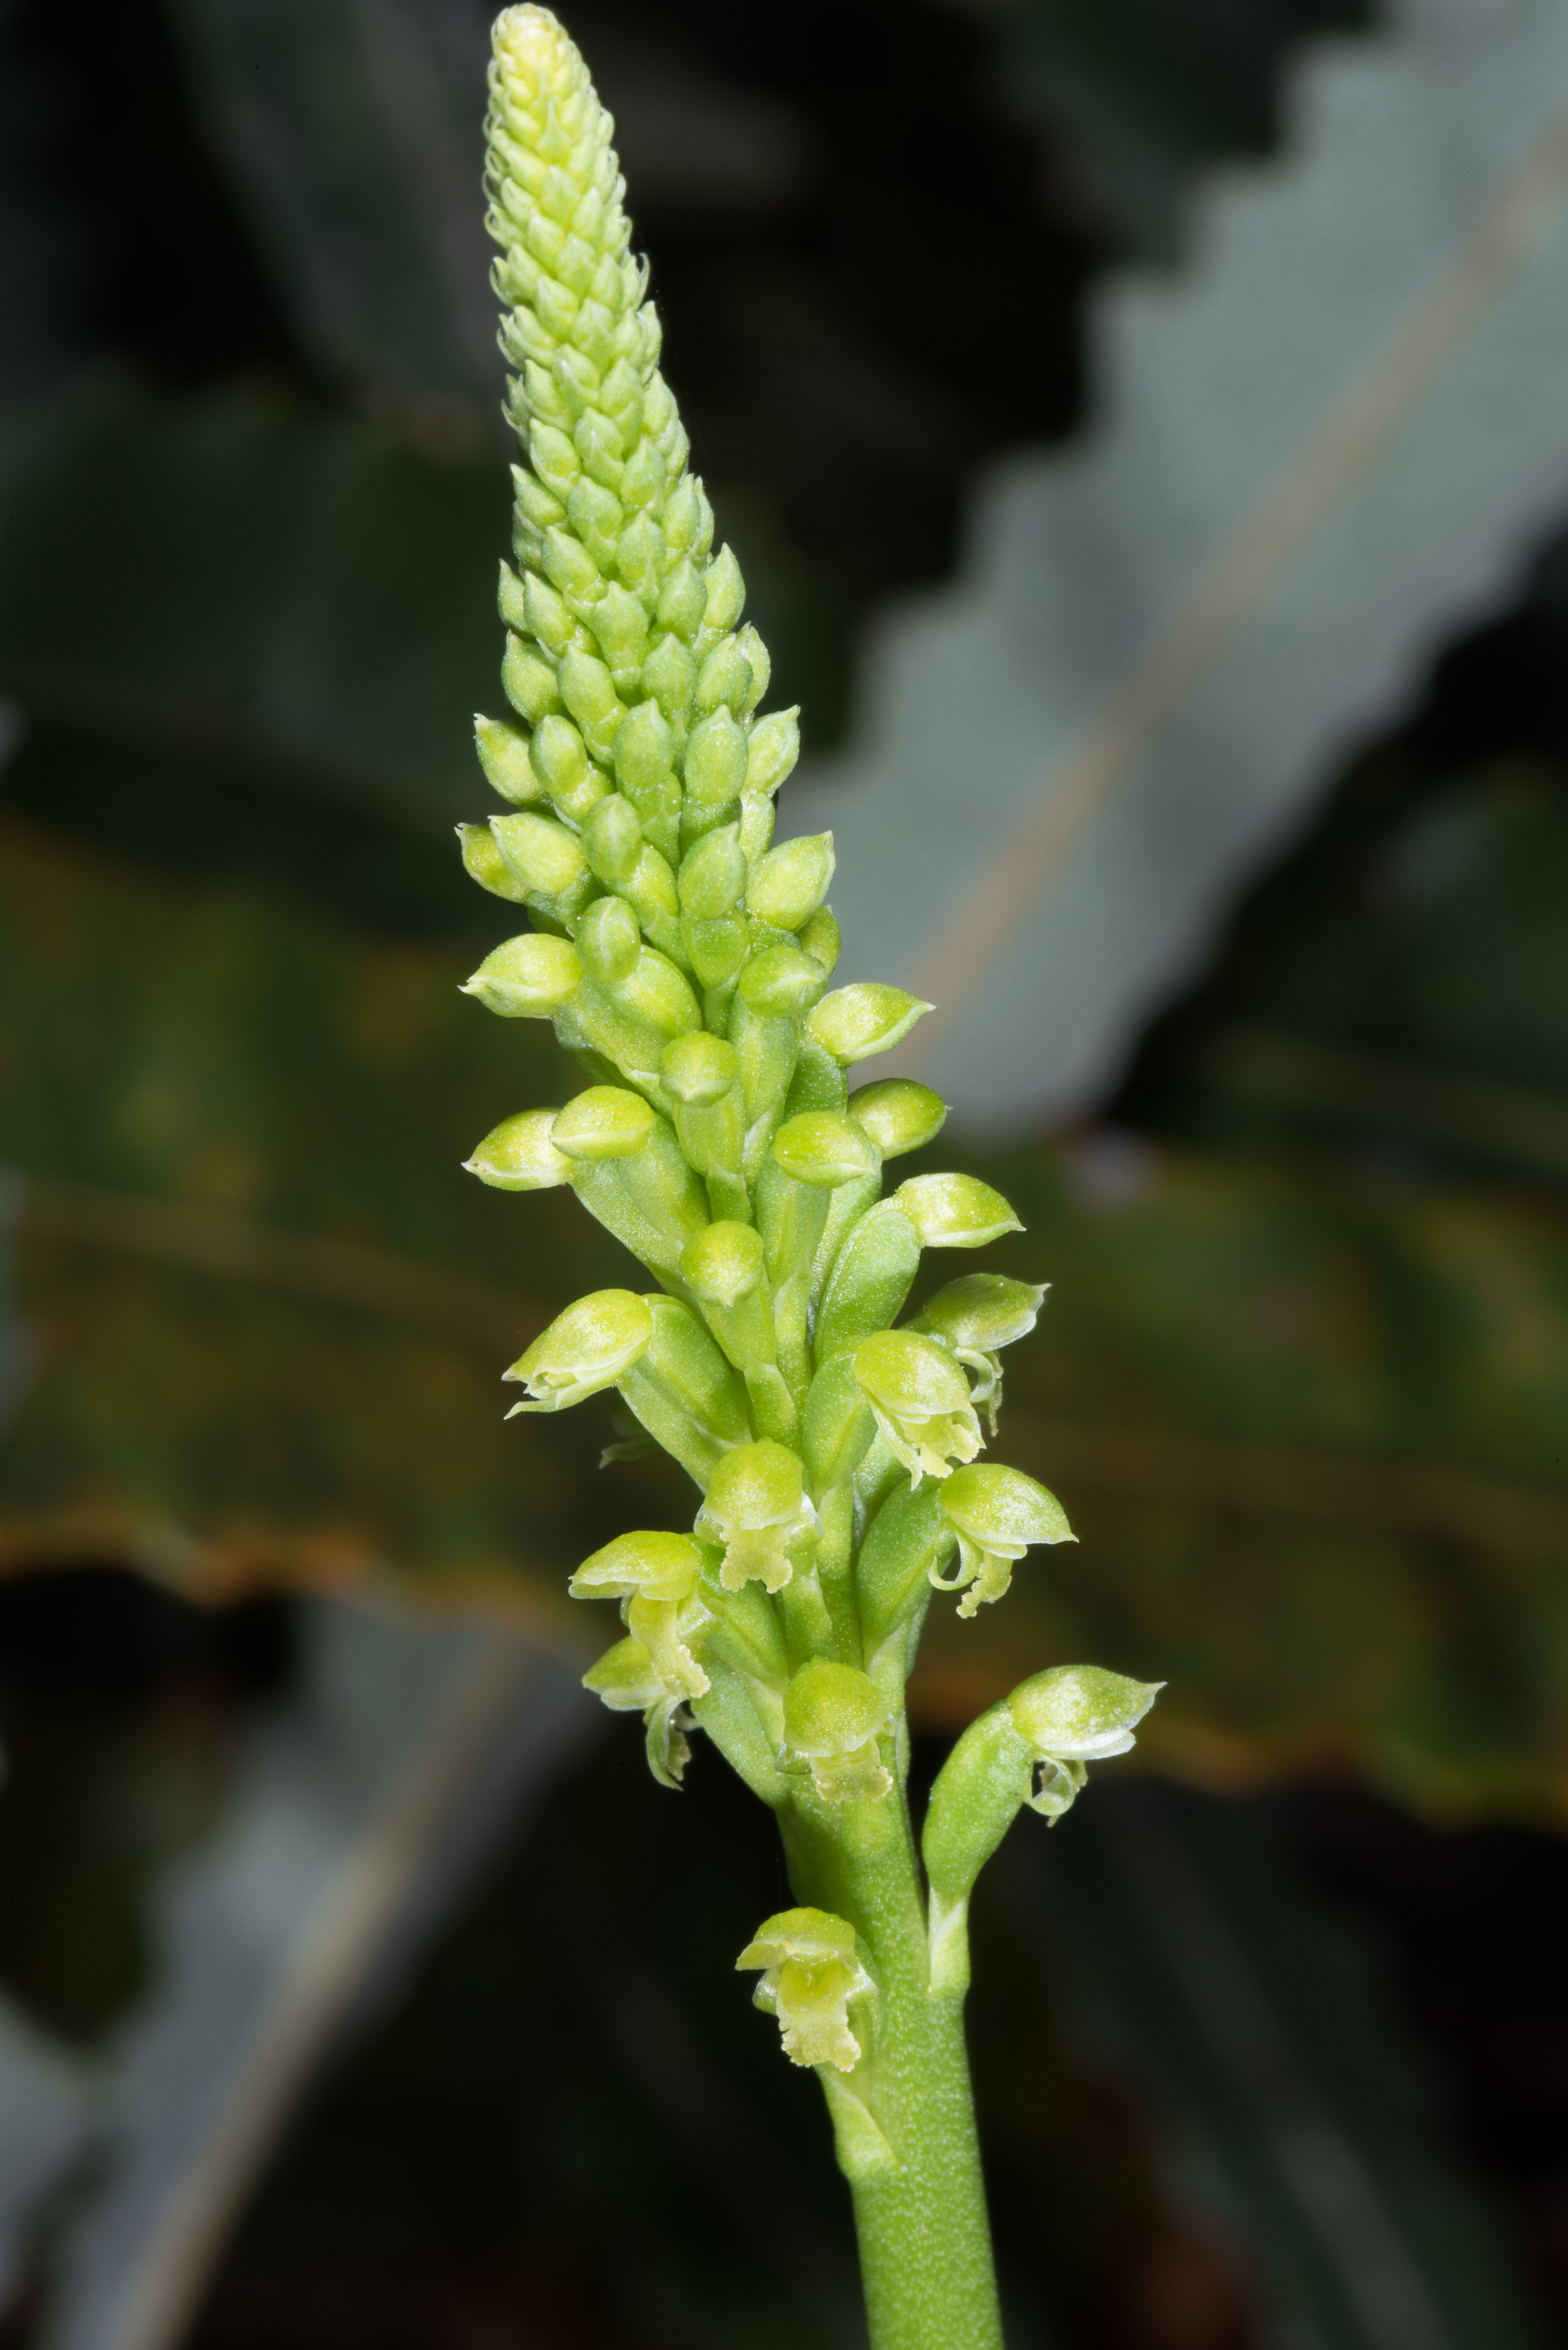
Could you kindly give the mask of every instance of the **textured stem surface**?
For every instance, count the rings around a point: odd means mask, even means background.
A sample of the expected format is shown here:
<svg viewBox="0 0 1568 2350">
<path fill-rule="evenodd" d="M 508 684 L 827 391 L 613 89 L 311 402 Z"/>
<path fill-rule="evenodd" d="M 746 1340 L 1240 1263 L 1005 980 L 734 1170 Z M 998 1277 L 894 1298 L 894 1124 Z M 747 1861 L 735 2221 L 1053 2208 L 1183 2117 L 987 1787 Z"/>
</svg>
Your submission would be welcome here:
<svg viewBox="0 0 1568 2350">
<path fill-rule="evenodd" d="M 801 1818 L 784 1832 L 801 1896 L 852 1920 L 872 1957 L 879 1992 L 874 2046 L 850 2085 L 823 2073 L 837 2133 L 840 2163 L 852 2188 L 871 2350 L 1002 2350 L 1001 2323 L 964 2032 L 962 1991 L 931 1991 L 924 1896 L 903 1798 L 897 1791 L 880 1804 L 842 1807 L 839 1820 Z M 883 2147 L 860 2124 L 862 2108 L 869 2107 Z"/>
</svg>

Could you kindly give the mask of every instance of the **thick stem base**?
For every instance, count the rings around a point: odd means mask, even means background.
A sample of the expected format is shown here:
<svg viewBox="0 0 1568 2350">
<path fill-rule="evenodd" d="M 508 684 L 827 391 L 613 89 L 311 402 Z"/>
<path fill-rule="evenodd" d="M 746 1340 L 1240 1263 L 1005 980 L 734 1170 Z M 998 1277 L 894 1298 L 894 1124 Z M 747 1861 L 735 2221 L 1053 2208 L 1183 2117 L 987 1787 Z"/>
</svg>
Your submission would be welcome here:
<svg viewBox="0 0 1568 2350">
<path fill-rule="evenodd" d="M 870 1953 L 879 1992 L 875 2033 L 862 2064 L 848 2076 L 822 2074 L 854 2202 L 872 2350 L 1002 2350 L 1002 2334 L 964 2035 L 961 1990 L 932 1992 L 924 1897 L 907 1813 L 898 1790 L 879 1804 L 834 1805 L 797 1803 L 784 1825 L 800 1897 L 851 1919 Z"/>
</svg>

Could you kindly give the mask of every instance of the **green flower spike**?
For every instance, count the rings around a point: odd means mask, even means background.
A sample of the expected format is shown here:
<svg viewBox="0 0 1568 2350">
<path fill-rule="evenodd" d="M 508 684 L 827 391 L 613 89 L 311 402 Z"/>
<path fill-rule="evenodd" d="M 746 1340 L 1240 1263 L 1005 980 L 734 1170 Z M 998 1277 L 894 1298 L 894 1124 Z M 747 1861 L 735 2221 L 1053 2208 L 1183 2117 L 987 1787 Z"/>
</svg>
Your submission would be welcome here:
<svg viewBox="0 0 1568 2350">
<path fill-rule="evenodd" d="M 848 2002 L 875 1992 L 871 1977 L 857 1955 L 855 1929 L 846 1920 L 817 1908 L 799 1908 L 769 1918 L 735 1963 L 738 1970 L 763 1969 L 753 2003 L 779 2019 L 784 2053 L 799 2067 L 830 2065 L 847 2073 L 859 2062 L 862 2050 L 849 2025 Z"/>
<path fill-rule="evenodd" d="M 511 560 L 499 572 L 502 712 L 475 720 L 478 763 L 498 805 L 458 833 L 462 859 L 504 931 L 465 991 L 500 1018 L 545 1018 L 587 1076 L 574 1099 L 504 1117 L 466 1162 L 484 1184 L 518 1193 L 566 1187 L 640 1266 L 640 1288 L 606 1288 L 568 1305 L 504 1375 L 528 1391 L 516 1411 L 551 1414 L 612 1389 L 643 1436 L 608 1445 L 607 1461 L 657 1444 L 691 1480 L 690 1529 L 622 1534 L 581 1564 L 569 1590 L 618 1605 L 626 1632 L 584 1679 L 612 1711 L 642 1715 L 649 1767 L 661 1785 L 678 1786 L 698 1727 L 780 1819 L 796 1907 L 767 1920 L 744 1954 L 794 2063 L 818 2068 L 861 2233 L 871 2350 L 1002 2350 L 963 2042 L 967 1903 L 975 1875 L 1023 1804 L 1059 1818 L 1098 1756 L 1124 1752 L 1154 1690 L 1087 1667 L 1040 1673 L 963 1731 L 931 1790 L 919 1863 L 907 1801 L 905 1689 L 934 1584 L 959 1592 L 961 1617 L 1001 1599 L 1029 1545 L 1073 1539 L 1055 1498 L 1014 1469 L 979 1462 L 981 1408 L 995 1435 L 1001 1351 L 1033 1329 L 1044 1289 L 991 1273 L 948 1282 L 900 1328 L 927 1249 L 976 1249 L 1020 1227 L 1005 1199 L 970 1175 L 918 1174 L 884 1195 L 884 1164 L 932 1141 L 947 1113 L 930 1088 L 894 1076 L 847 1089 L 846 1070 L 896 1045 L 929 1006 L 876 981 L 830 987 L 840 950 L 829 834 L 773 844 L 774 795 L 799 757 L 798 713 L 764 711 L 771 672 L 733 553 L 722 546 L 659 362 L 660 326 L 630 240 L 608 120 L 576 48 L 547 8 L 508 6 L 494 25 L 486 172 L 510 420 L 519 437 Z"/>
</svg>

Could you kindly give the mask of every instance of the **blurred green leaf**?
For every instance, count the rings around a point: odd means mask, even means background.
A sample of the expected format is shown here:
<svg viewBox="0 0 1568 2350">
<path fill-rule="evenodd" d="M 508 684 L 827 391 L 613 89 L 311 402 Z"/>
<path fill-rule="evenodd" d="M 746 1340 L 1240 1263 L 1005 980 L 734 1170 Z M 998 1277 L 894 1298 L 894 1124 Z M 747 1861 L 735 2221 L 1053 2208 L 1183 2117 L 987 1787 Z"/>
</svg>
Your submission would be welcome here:
<svg viewBox="0 0 1568 2350">
<path fill-rule="evenodd" d="M 487 46 L 483 11 L 441 0 L 174 0 L 170 21 L 181 40 L 199 112 L 250 213 L 286 306 L 328 374 L 358 389 L 461 397 L 444 412 L 462 430 L 464 399 L 474 405 L 466 429 L 483 432 L 495 409 L 499 376 L 480 197 Z"/>
<path fill-rule="evenodd" d="M 579 1291 L 626 1278 L 626 1261 L 561 1191 L 517 1202 L 460 1174 L 472 1143 L 519 1102 L 565 1098 L 577 1075 L 540 1029 L 493 1021 L 455 992 L 468 961 L 454 942 L 377 941 L 260 890 L 210 891 L 10 824 L 0 836 L 0 998 L 6 1008 L 0 1156 L 37 1180 L 21 1221 L 20 1293 L 42 1359 L 0 1464 L 0 1534 L 13 1561 L 99 1542 L 192 1585 L 381 1575 L 552 1596 L 587 1549 L 633 1522 L 680 1523 L 694 1497 L 667 1463 L 592 1471 L 613 1422 L 598 1403 L 550 1423 L 503 1422 L 499 1373 L 548 1315 Z M 1427 1804 L 1555 1807 L 1568 1789 L 1560 1702 L 1568 1624 L 1559 1563 L 1568 1544 L 1568 1210 L 1483 1188 L 1416 1188 L 1310 1164 L 1106 1144 L 971 1160 L 1016 1206 L 1028 1230 L 1001 1244 L 996 1267 L 1054 1284 L 1036 1336 L 1012 1355 L 999 1451 L 1058 1491 L 1082 1539 L 1021 1569 L 1008 1602 L 963 1625 L 939 1605 L 918 1691 L 927 1720 L 955 1721 L 1039 1665 L 1085 1656 L 1171 1685 L 1147 1742 L 1151 1756 L 1214 1779 L 1324 1763 L 1359 1770 Z"/>
<path fill-rule="evenodd" d="M 474 808 L 471 712 L 496 696 L 493 568 L 506 542 L 504 473 L 488 458 L 437 460 L 369 427 L 235 397 L 167 403 L 132 396 L 87 396 L 8 413 L 0 431 L 0 683 L 35 719 L 99 744 L 198 762 L 210 775 L 323 795 L 432 829 Z"/>
</svg>

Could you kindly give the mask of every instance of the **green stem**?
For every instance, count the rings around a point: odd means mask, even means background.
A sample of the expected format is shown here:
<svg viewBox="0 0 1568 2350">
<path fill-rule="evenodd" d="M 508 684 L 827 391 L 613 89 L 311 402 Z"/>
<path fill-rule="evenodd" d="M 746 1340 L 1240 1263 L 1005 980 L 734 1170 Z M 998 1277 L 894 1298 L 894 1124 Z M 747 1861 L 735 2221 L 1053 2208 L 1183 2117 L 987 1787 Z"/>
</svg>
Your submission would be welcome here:
<svg viewBox="0 0 1568 2350">
<path fill-rule="evenodd" d="M 964 2034 L 962 1991 L 931 1992 L 925 1901 L 907 1808 L 898 1788 L 877 1804 L 827 1805 L 799 1795 L 780 1817 L 798 1895 L 852 1921 L 870 1954 L 878 1993 L 875 2035 L 860 2064 L 847 2076 L 820 2068 L 835 2125 L 839 2162 L 851 2186 L 872 2350 L 1002 2350 L 1002 2331 Z"/>
</svg>

